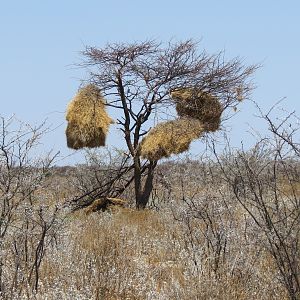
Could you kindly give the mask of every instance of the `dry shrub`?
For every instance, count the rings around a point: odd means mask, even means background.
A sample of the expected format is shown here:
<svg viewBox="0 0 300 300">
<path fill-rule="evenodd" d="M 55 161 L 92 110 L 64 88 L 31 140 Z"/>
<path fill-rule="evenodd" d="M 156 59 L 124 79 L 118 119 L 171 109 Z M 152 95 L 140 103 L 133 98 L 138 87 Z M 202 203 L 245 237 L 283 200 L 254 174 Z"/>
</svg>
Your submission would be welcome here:
<svg viewBox="0 0 300 300">
<path fill-rule="evenodd" d="M 280 178 L 279 183 L 279 193 L 284 196 L 291 197 L 296 196 L 294 197 L 299 197 L 300 195 L 300 181 L 295 179 L 291 180 L 292 179 L 286 177 L 284 178 Z"/>
<path fill-rule="evenodd" d="M 224 224 L 224 232 L 230 234 L 229 244 L 225 253 L 226 259 L 221 259 L 219 271 L 216 277 L 211 270 L 211 246 L 215 247 L 214 240 L 207 233 L 204 219 L 196 219 L 188 224 L 175 220 L 167 209 L 159 212 L 148 210 L 139 211 L 130 209 L 120 208 L 116 213 L 101 212 L 87 216 L 80 211 L 73 215 L 66 227 L 65 240 L 61 245 L 61 249 L 49 255 L 42 267 L 41 278 L 45 292 L 42 299 L 167 299 L 287 299 L 278 285 L 273 279 L 273 270 L 269 265 L 269 259 L 262 263 L 262 267 L 257 263 L 260 259 L 264 259 L 253 244 L 246 245 L 242 235 L 238 233 L 233 233 L 229 223 Z M 237 224 L 236 230 L 244 230 L 243 224 Z M 221 204 L 220 199 L 211 200 Z M 181 209 L 176 205 L 173 209 Z M 216 221 L 213 214 L 211 220 Z"/>
<path fill-rule="evenodd" d="M 43 278 L 48 283 L 44 285 L 49 291 L 54 285 L 59 290 L 65 290 L 69 296 L 73 290 L 77 299 L 150 299 L 149 295 L 155 295 L 159 293 L 155 288 L 162 279 L 157 270 L 166 272 L 172 267 L 166 266 L 150 265 L 153 256 L 157 257 L 158 262 L 168 260 L 172 249 L 168 239 L 163 239 L 167 226 L 162 218 L 155 212 L 147 210 L 142 211 L 120 208 L 120 210 L 112 214 L 106 212 L 87 216 L 77 211 L 69 225 L 67 248 L 50 257 L 43 267 Z M 167 278 L 169 286 L 173 279 Z M 180 265 L 180 261 L 176 264 Z"/>
<path fill-rule="evenodd" d="M 193 119 L 182 118 L 161 123 L 149 131 L 148 135 L 142 140 L 140 148 L 141 156 L 150 160 L 158 160 L 164 157 L 168 157 L 173 154 L 178 154 L 187 151 L 192 141 L 196 139 L 200 138 L 204 131 L 203 124 L 199 120 Z"/>
<path fill-rule="evenodd" d="M 113 122 L 111 118 L 108 115 L 105 109 L 105 101 L 101 94 L 100 90 L 94 85 L 90 84 L 80 90 L 73 100 L 68 104 L 66 119 L 69 122 L 66 130 L 67 142 L 68 147 L 75 149 L 79 149 L 85 147 L 93 148 L 95 147 L 104 146 L 109 127 Z"/>
<path fill-rule="evenodd" d="M 183 89 L 178 89 L 171 92 L 171 97 L 175 100 L 177 113 L 181 117 L 188 117 L 192 118 L 197 119 L 203 123 L 206 131 L 215 131 L 219 129 L 221 121 L 222 107 L 220 103 L 217 98 L 206 92 L 200 91 L 194 89 L 188 88 L 181 88 Z"/>
</svg>

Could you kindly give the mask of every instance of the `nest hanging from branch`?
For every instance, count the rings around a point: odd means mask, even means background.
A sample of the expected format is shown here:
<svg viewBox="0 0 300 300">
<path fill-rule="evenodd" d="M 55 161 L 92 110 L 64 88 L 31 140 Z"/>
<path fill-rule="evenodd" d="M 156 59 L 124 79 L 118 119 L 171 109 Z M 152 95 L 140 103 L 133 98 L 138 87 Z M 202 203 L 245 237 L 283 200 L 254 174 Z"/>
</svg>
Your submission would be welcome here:
<svg viewBox="0 0 300 300">
<path fill-rule="evenodd" d="M 67 143 L 68 147 L 74 149 L 79 149 L 85 147 L 93 148 L 96 147 L 105 146 L 105 142 L 109 127 L 113 122 L 107 113 L 105 107 L 105 101 L 101 94 L 100 90 L 94 85 L 90 84 L 81 89 L 69 104 L 67 110 L 66 119 L 68 123 L 66 131 Z"/>
<path fill-rule="evenodd" d="M 190 88 L 183 88 L 181 89 L 177 89 L 171 92 L 170 94 L 176 104 L 176 110 L 179 117 L 187 117 L 197 119 L 202 122 L 206 132 L 215 131 L 219 129 L 221 122 L 222 106 L 217 98 L 206 92 L 200 91 Z"/>
<path fill-rule="evenodd" d="M 190 145 L 192 141 L 201 137 L 205 130 L 204 129 L 202 122 L 196 119 L 184 118 L 180 118 L 178 119 L 169 121 L 158 124 L 157 126 L 150 130 L 148 134 L 144 137 L 140 145 L 140 153 L 143 158 L 148 159 L 153 161 L 158 160 L 164 157 L 166 158 L 174 154 L 179 154 L 188 150 Z"/>
</svg>

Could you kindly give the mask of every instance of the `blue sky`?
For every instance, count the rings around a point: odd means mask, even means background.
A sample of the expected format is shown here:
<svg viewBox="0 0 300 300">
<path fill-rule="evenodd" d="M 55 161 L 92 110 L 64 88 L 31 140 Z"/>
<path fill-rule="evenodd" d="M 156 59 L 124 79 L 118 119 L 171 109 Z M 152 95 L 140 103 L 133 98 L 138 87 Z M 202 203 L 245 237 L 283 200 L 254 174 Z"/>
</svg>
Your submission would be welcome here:
<svg viewBox="0 0 300 300">
<path fill-rule="evenodd" d="M 84 70 L 75 69 L 72 64 L 80 61 L 79 51 L 83 50 L 85 45 L 102 47 L 108 42 L 130 42 L 153 38 L 161 41 L 190 39 L 201 40 L 200 46 L 212 53 L 224 50 L 228 59 L 238 56 L 243 57 L 245 64 L 262 63 L 262 68 L 254 75 L 257 88 L 253 94 L 253 98 L 263 109 L 267 109 L 280 98 L 287 97 L 281 105 L 288 110 L 295 110 L 300 114 L 299 77 L 300 63 L 300 1 L 257 1 L 236 1 L 226 0 L 198 1 L 194 0 L 176 1 L 163 0 L 143 1 L 132 0 L 122 1 L 67 1 L 29 1 L 2 1 L 0 8 L 0 34 L 1 38 L 0 57 L 0 69 L 1 103 L 0 114 L 5 117 L 15 113 L 18 118 L 31 123 L 39 123 L 46 118 L 56 128 L 44 141 L 45 149 L 54 148 L 61 151 L 64 155 L 71 153 L 66 146 L 64 132 L 65 127 L 64 114 L 66 106 L 76 91 L 81 79 L 85 77 Z M 252 103 L 243 103 L 240 107 L 241 112 L 226 125 L 233 130 L 230 135 L 234 144 L 238 145 L 241 140 L 248 141 L 249 137 L 247 131 L 251 126 L 263 131 L 263 125 L 254 117 L 255 111 Z M 65 163 L 73 163 L 81 159 L 77 156 L 72 156 Z M 113 145 L 116 141 L 116 137 L 110 136 L 107 142 Z"/>
</svg>

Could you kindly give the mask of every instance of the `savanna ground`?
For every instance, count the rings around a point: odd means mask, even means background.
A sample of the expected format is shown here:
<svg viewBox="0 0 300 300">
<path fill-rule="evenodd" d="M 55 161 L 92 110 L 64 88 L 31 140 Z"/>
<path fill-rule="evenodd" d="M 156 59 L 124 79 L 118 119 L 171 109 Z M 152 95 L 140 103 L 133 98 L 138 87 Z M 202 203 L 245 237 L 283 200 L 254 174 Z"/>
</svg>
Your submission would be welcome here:
<svg viewBox="0 0 300 300">
<path fill-rule="evenodd" d="M 108 210 L 89 213 L 88 208 L 73 211 L 70 202 L 73 198 L 105 178 L 104 166 L 96 153 L 89 153 L 87 164 L 71 167 L 51 167 L 51 158 L 32 159 L 29 154 L 38 139 L 38 130 L 27 135 L 16 138 L 16 132 L 6 129 L 5 136 L 2 140 L 0 187 L 1 202 L 0 243 L 1 250 L 0 265 L 0 286 L 2 299 L 299 299 L 299 251 L 300 180 L 299 147 L 291 138 L 293 133 L 282 136 L 274 134 L 268 139 L 261 139 L 252 150 L 233 150 L 228 145 L 219 154 L 214 143 L 210 143 L 210 156 L 195 160 L 187 159 L 161 163 L 156 172 L 154 188 L 148 208 L 144 210 L 134 210 L 133 190 L 129 186 L 122 196 L 127 202 L 126 207 L 112 207 Z M 283 133 L 278 126 L 277 133 Z"/>
</svg>

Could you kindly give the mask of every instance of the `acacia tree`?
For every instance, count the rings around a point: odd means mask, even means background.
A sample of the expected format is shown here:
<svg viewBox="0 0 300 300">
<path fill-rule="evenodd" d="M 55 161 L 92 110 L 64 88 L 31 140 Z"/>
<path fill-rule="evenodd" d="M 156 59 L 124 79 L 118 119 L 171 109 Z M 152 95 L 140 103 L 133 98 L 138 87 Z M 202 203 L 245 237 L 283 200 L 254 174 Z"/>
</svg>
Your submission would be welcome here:
<svg viewBox="0 0 300 300">
<path fill-rule="evenodd" d="M 182 42 L 174 43 L 170 42 L 166 45 L 151 41 L 129 44 L 108 44 L 105 48 L 88 47 L 82 52 L 84 59 L 81 65 L 86 68 L 89 74 L 88 82 L 98 87 L 106 100 L 106 104 L 118 111 L 117 125 L 123 133 L 129 155 L 132 160 L 132 167 L 134 174 L 132 178 L 134 182 L 136 203 L 137 208 L 144 208 L 147 204 L 152 190 L 154 170 L 157 165 L 157 159 L 142 159 L 140 150 L 141 140 L 148 132 L 150 127 L 149 123 L 153 112 L 163 112 L 166 107 L 177 105 L 171 96 L 171 92 L 186 88 L 204 92 L 214 96 L 220 102 L 222 111 L 230 107 L 235 107 L 237 103 L 243 99 L 247 98 L 252 88 L 250 77 L 257 67 L 256 65 L 248 66 L 243 65 L 242 61 L 238 58 L 226 62 L 222 53 L 211 55 L 205 51 L 198 51 L 198 44 L 190 40 Z"/>
</svg>

